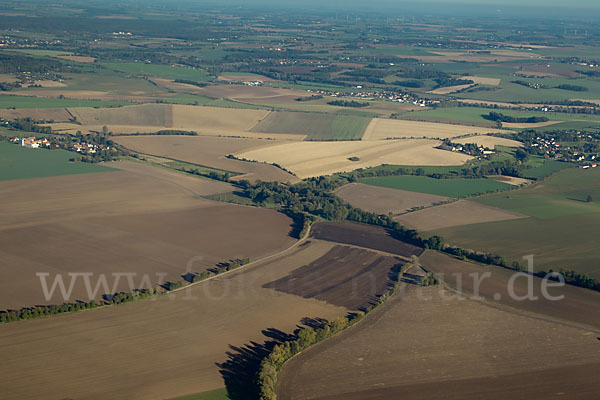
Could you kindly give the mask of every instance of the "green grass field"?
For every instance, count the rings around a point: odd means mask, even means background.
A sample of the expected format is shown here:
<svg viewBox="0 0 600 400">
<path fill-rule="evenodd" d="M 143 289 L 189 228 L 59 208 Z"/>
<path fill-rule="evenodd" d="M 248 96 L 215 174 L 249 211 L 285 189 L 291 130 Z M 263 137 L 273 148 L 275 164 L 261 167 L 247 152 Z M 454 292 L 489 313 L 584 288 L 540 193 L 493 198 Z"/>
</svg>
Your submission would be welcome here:
<svg viewBox="0 0 600 400">
<path fill-rule="evenodd" d="M 465 197 L 476 194 L 509 189 L 513 187 L 509 185 L 489 179 L 465 179 L 461 178 L 453 179 L 438 179 L 422 176 L 388 176 L 384 177 L 365 178 L 360 180 L 361 183 L 377 186 L 411 191 L 450 197 Z"/>
<path fill-rule="evenodd" d="M 523 256 L 533 254 L 535 269 L 540 270 L 567 268 L 588 274 L 596 279 L 600 279 L 600 248 L 597 237 L 597 228 L 600 224 L 600 212 L 595 214 L 573 215 L 549 219 L 528 218 L 460 226 L 427 232 L 443 236 L 447 243 L 481 251 L 491 252 L 505 256 L 510 262 L 517 261 L 524 265 Z"/>
<path fill-rule="evenodd" d="M 570 168 L 556 173 L 538 184 L 506 193 L 501 193 L 482 196 L 474 200 L 480 203 L 528 215 L 540 219 L 549 219 L 584 214 L 591 214 L 600 213 L 600 169 L 585 170 L 577 168 Z M 587 202 L 588 194 L 596 201 Z"/>
<path fill-rule="evenodd" d="M 545 160 L 538 158 L 532 158 L 526 164 L 532 167 L 524 170 L 523 171 L 523 177 L 529 179 L 541 179 L 561 170 L 573 167 L 575 165 L 570 163 L 551 160 Z"/>
<path fill-rule="evenodd" d="M 399 114 L 404 117 L 419 118 L 430 120 L 453 121 L 484 126 L 494 126 L 495 123 L 484 118 L 483 115 L 487 115 L 491 111 L 501 112 L 504 115 L 516 117 L 529 117 L 533 116 L 542 117 L 546 117 L 551 121 L 565 121 L 557 124 L 533 129 L 544 131 L 548 131 L 560 129 L 600 129 L 600 116 L 594 115 L 562 113 L 510 110 L 505 109 L 497 110 L 487 108 L 473 107 L 450 107 L 423 111 L 405 112 Z"/>
<path fill-rule="evenodd" d="M 293 112 L 277 112 L 271 114 L 264 120 L 252 129 L 256 132 L 275 133 L 288 133 L 303 134 L 307 135 L 306 140 L 345 140 L 360 139 L 371 119 L 358 116 L 353 116 L 336 114 Z"/>
<path fill-rule="evenodd" d="M 113 101 L 85 100 L 63 99 L 21 96 L 0 95 L 0 109 L 15 108 L 52 108 L 75 107 L 102 107 L 123 105 L 132 104 L 132 103 Z"/>
<path fill-rule="evenodd" d="M 95 164 L 70 162 L 69 160 L 75 156 L 75 153 L 62 150 L 30 149 L 6 142 L 0 142 L 0 181 L 64 175 L 90 173 L 97 172 L 114 171 L 114 169 L 101 165 Z"/>
<path fill-rule="evenodd" d="M 209 76 L 206 71 L 202 70 L 180 67 L 176 67 L 165 65 L 138 63 L 126 63 L 104 62 L 100 64 L 109 69 L 129 74 L 138 75 L 145 75 L 168 79 L 178 79 L 195 81 L 199 82 L 209 80 Z"/>
</svg>

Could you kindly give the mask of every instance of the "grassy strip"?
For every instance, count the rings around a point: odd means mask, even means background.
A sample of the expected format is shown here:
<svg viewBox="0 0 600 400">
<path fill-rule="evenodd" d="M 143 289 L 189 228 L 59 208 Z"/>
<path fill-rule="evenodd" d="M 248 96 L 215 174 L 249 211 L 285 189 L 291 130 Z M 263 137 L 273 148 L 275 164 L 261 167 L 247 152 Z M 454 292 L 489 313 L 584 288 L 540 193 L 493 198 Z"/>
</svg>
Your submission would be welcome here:
<svg viewBox="0 0 600 400">
<path fill-rule="evenodd" d="M 279 373 L 286 362 L 310 347 L 328 339 L 358 323 L 370 312 L 381 305 L 391 296 L 397 291 L 401 281 L 401 276 L 415 264 L 404 264 L 406 265 L 394 267 L 392 278 L 394 283 L 390 289 L 378 298 L 377 302 L 362 312 L 351 313 L 346 317 L 339 317 L 332 321 L 325 324 L 320 328 L 316 328 L 308 327 L 297 330 L 294 334 L 294 338 L 275 346 L 271 352 L 262 360 L 257 376 L 258 391 L 260 400 L 276 400 L 276 386 Z"/>
</svg>

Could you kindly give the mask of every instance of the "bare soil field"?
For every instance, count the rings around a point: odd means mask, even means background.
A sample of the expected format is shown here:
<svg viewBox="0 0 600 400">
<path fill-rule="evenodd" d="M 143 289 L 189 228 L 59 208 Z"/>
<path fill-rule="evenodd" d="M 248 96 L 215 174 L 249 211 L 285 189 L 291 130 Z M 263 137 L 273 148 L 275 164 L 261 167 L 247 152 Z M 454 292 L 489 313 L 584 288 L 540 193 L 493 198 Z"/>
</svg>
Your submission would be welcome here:
<svg viewBox="0 0 600 400">
<path fill-rule="evenodd" d="M 58 58 L 83 63 L 90 63 L 94 62 L 97 58 L 86 56 L 65 55 L 61 56 L 55 56 Z"/>
<path fill-rule="evenodd" d="M 520 147 L 524 145 L 522 143 L 514 140 L 491 136 L 483 135 L 479 135 L 477 136 L 472 136 L 453 140 L 453 142 L 465 144 L 468 143 L 476 143 L 477 145 L 486 147 L 492 149 L 494 149 L 497 145 L 509 147 Z"/>
<path fill-rule="evenodd" d="M 235 353 L 249 342 L 262 343 L 280 332 L 292 332 L 304 317 L 332 319 L 346 314 L 349 310 L 312 299 L 308 299 L 261 287 L 266 283 L 281 278 L 295 269 L 312 262 L 328 252 L 334 245 L 320 242 L 300 246 L 266 260 L 166 296 L 104 309 L 98 309 L 55 317 L 8 324 L 0 329 L 0 347 L 5 355 L 0 370 L 1 377 L 12 384 L 2 389 L 3 399 L 45 398 L 126 399 L 164 399 L 222 388 L 224 384 L 223 377 L 232 372 L 218 364 L 228 361 L 228 353 Z"/>
<path fill-rule="evenodd" d="M 229 84 L 214 85 L 203 88 L 197 88 L 194 93 L 213 98 L 227 98 L 243 102 L 255 104 L 285 104 L 296 103 L 296 98 L 306 96 L 308 92 L 296 90 L 279 88 L 274 88 L 266 86 L 252 86 Z"/>
<path fill-rule="evenodd" d="M 408 165 L 438 165 L 442 166 L 461 165 L 472 158 L 464 154 L 436 149 L 440 142 L 426 139 L 401 139 L 399 140 L 318 142 L 300 142 L 278 143 L 260 148 L 234 152 L 235 156 L 242 159 L 272 164 L 277 164 L 292 172 L 301 179 L 377 166 L 383 164 Z M 358 158 L 357 162 L 351 159 Z"/>
<path fill-rule="evenodd" d="M 132 136 L 128 137 L 116 137 L 115 141 L 128 148 L 142 153 L 180 160 L 229 171 L 238 172 L 244 174 L 234 178 L 241 179 L 271 181 L 298 181 L 294 176 L 272 165 L 247 162 L 226 158 L 230 154 L 251 148 L 269 145 L 274 141 L 255 139 L 244 139 L 221 137 L 197 136 Z"/>
<path fill-rule="evenodd" d="M 456 137 L 468 134 L 475 134 L 496 133 L 503 132 L 498 129 L 459 125 L 427 122 L 386 119 L 374 118 L 367 128 L 363 137 L 365 141 L 386 139 L 391 138 L 420 138 L 424 137 L 431 138 L 439 138 L 443 139 Z"/>
<path fill-rule="evenodd" d="M 56 274 L 62 274 L 69 283 L 68 273 L 92 272 L 93 286 L 101 273 L 108 274 L 109 286 L 113 285 L 112 273 L 137 273 L 136 282 L 141 282 L 142 274 L 149 273 L 152 286 L 160 280 L 158 274 L 165 273 L 164 280 L 179 280 L 190 260 L 195 260 L 193 267 L 199 270 L 233 258 L 254 258 L 288 247 L 294 241 L 288 235 L 291 230 L 291 220 L 282 214 L 266 210 L 214 202 L 198 197 L 231 190 L 231 185 L 180 174 L 147 165 L 120 162 L 112 164 L 126 171 L 99 173 L 92 177 L 86 175 L 7 181 L 0 185 L 2 226 L 0 230 L 0 270 L 4 278 L 0 284 L 0 309 L 38 304 L 59 304 L 65 301 L 58 289 L 50 299 L 45 299 L 37 273 L 50 273 L 50 284 Z M 81 277 L 73 292 L 73 299 L 88 299 Z M 125 278 L 118 281 L 117 290 L 131 289 Z M 257 225 L 265 228 L 256 232 Z"/>
<path fill-rule="evenodd" d="M 420 255 L 423 249 L 403 242 L 394 238 L 387 230 L 381 227 L 370 225 L 348 222 L 322 222 L 313 224 L 311 232 L 311 237 L 316 239 L 362 247 L 398 255 L 404 257 L 410 257 L 414 255 Z"/>
<path fill-rule="evenodd" d="M 515 186 L 519 186 L 526 185 L 533 183 L 533 181 L 529 179 L 513 177 L 511 176 L 497 175 L 499 176 L 490 176 L 492 179 Z"/>
<path fill-rule="evenodd" d="M 48 98 L 59 98 L 62 96 L 67 99 L 86 100 L 116 101 L 121 102 L 154 102 L 160 98 L 165 98 L 169 96 L 154 96 L 142 94 L 124 94 L 112 93 L 107 91 L 89 90 L 78 90 L 46 88 L 41 88 L 39 89 L 27 89 L 19 91 L 12 91 L 11 94 L 21 96 Z"/>
<path fill-rule="evenodd" d="M 466 200 L 459 200 L 454 202 L 432 207 L 404 214 L 395 218 L 395 220 L 408 227 L 421 231 L 427 231 L 449 227 L 512 219 L 527 218 L 528 216 L 473 202 Z"/>
<path fill-rule="evenodd" d="M 420 258 L 420 262 L 424 269 L 432 271 L 438 276 L 450 287 L 459 291 L 468 297 L 472 297 L 478 280 L 480 281 L 478 296 L 493 304 L 497 304 L 536 315 L 549 317 L 555 320 L 582 326 L 600 333 L 600 293 L 593 291 L 569 285 L 558 287 L 549 286 L 547 290 L 550 296 L 565 296 L 562 300 L 554 301 L 545 297 L 541 289 L 543 279 L 522 274 L 516 278 L 513 278 L 517 272 L 512 270 L 490 266 L 486 267 L 469 262 L 460 260 L 438 252 L 427 250 Z M 511 277 L 514 281 L 513 288 L 515 296 L 528 296 L 528 280 L 532 281 L 531 299 L 520 300 L 511 295 L 509 291 Z M 482 274 L 489 273 L 487 277 Z"/>
<path fill-rule="evenodd" d="M 282 400 L 299 399 L 426 399 L 502 399 L 593 398 L 600 388 L 597 369 L 600 364 L 600 356 L 595 332 L 502 310 L 473 300 L 448 299 L 451 293 L 435 287 L 422 289 L 412 286 L 404 294 L 398 293 L 359 325 L 343 332 L 332 339 L 311 348 L 288 362 L 278 377 L 278 398 Z"/>
<path fill-rule="evenodd" d="M 295 270 L 291 274 L 272 282 L 266 283 L 263 287 L 308 298 L 312 298 L 352 310 L 362 310 L 368 307 L 387 290 L 391 282 L 390 277 L 393 267 L 404 263 L 398 258 L 381 255 L 371 251 L 346 246 L 336 245 L 326 254 L 309 264 Z"/>
<path fill-rule="evenodd" d="M 401 214 L 418 207 L 427 207 L 434 204 L 451 200 L 451 198 L 447 197 L 414 192 L 368 185 L 360 183 L 351 183 L 336 190 L 335 194 L 356 207 L 372 212 L 380 214 L 387 214 L 390 212 L 394 214 Z"/>
<path fill-rule="evenodd" d="M 0 82 L 11 83 L 13 83 L 17 81 L 17 79 L 14 75 L 8 74 L 0 74 Z"/>
<path fill-rule="evenodd" d="M 64 108 L 53 108 L 37 109 L 31 108 L 33 109 L 0 109 L 0 118 L 11 120 L 22 118 L 30 118 L 37 121 L 47 121 L 64 122 L 68 121 L 72 118 L 70 113 Z"/>
</svg>

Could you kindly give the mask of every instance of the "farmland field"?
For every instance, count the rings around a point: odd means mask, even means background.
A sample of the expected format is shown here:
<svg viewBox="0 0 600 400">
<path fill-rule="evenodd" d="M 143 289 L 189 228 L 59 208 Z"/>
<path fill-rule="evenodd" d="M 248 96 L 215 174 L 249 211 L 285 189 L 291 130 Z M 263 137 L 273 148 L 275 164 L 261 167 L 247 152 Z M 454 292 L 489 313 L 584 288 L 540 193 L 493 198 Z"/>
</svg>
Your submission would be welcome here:
<svg viewBox="0 0 600 400">
<path fill-rule="evenodd" d="M 0 95 L 0 109 L 13 108 L 47 108 L 70 107 L 100 107 L 117 106 L 127 104 L 131 104 L 131 102 L 125 101 L 101 100 L 69 99 L 50 98 L 26 96 Z"/>
<path fill-rule="evenodd" d="M 277 133 L 286 133 L 307 135 L 305 140 L 347 140 L 360 139 L 363 135 L 365 128 L 369 122 L 369 118 L 331 114 L 326 114 L 295 112 L 273 112 L 252 129 L 254 132 Z"/>
<path fill-rule="evenodd" d="M 447 243 L 480 251 L 493 252 L 505 256 L 509 262 L 516 261 L 523 263 L 522 257 L 528 255 L 534 255 L 536 270 L 560 269 L 565 268 L 588 274 L 596 279 L 600 279 L 600 251 L 597 245 L 597 231 L 596 227 L 600 222 L 600 213 L 591 214 L 576 214 L 546 219 L 529 218 L 492 222 L 479 224 L 438 229 L 427 233 L 440 235 L 445 238 Z"/>
<path fill-rule="evenodd" d="M 347 222 L 338 223 L 328 222 L 316 223 L 311 230 L 311 237 L 316 239 L 345 244 L 376 250 L 398 255 L 404 257 L 408 257 L 421 254 L 422 249 L 395 239 L 386 229 L 380 227 L 369 225 Z"/>
<path fill-rule="evenodd" d="M 390 276 L 394 267 L 404 263 L 398 258 L 378 254 L 371 251 L 338 245 L 320 258 L 309 264 L 295 270 L 291 274 L 272 282 L 266 283 L 263 287 L 308 298 L 312 298 L 352 310 L 361 310 L 373 305 L 374 301 L 386 291 L 391 283 Z"/>
<path fill-rule="evenodd" d="M 204 81 L 208 80 L 208 75 L 206 71 L 196 69 L 181 67 L 177 67 L 162 65 L 156 65 L 144 63 L 116 63 L 102 62 L 101 65 L 106 68 L 133 75 L 145 75 L 169 79 L 178 79 L 196 81 Z"/>
<path fill-rule="evenodd" d="M 512 186 L 507 184 L 488 179 L 481 178 L 477 179 L 465 179 L 461 178 L 451 179 L 437 179 L 424 176 L 391 176 L 387 177 L 378 177 L 366 178 L 359 180 L 363 183 L 370 185 L 411 191 L 424 193 L 441 196 L 454 197 L 464 197 L 480 193 L 490 192 L 512 188 Z"/>
<path fill-rule="evenodd" d="M 225 157 L 229 154 L 251 148 L 270 145 L 273 141 L 256 139 L 245 139 L 222 137 L 196 136 L 131 136 L 114 138 L 116 142 L 132 150 L 147 154 L 165 157 L 219 169 L 243 174 L 236 177 L 236 179 L 242 179 L 270 181 L 297 181 L 294 176 L 274 166 L 265 164 L 246 162 L 232 159 Z"/>
<path fill-rule="evenodd" d="M 443 228 L 481 223 L 485 222 L 500 221 L 522 218 L 526 218 L 528 216 L 520 214 L 466 200 L 460 200 L 447 204 L 431 207 L 402 215 L 395 218 L 395 220 L 408 227 L 422 231 L 429 231 Z"/>
<path fill-rule="evenodd" d="M 451 198 L 447 197 L 414 192 L 367 185 L 360 183 L 352 183 L 342 187 L 335 191 L 335 194 L 354 206 L 362 209 L 380 214 L 400 214 L 415 208 L 431 206 L 433 204 L 451 200 Z"/>
<path fill-rule="evenodd" d="M 600 204 L 596 201 L 586 202 L 588 194 L 594 199 L 600 199 L 600 170 L 596 169 L 585 170 L 574 168 L 559 171 L 542 182 L 532 186 L 519 189 L 508 194 L 499 193 L 479 197 L 475 201 L 488 205 L 524 214 L 540 219 L 546 219 L 570 215 L 600 213 Z"/>
<path fill-rule="evenodd" d="M 392 138 L 419 138 L 423 137 L 432 138 L 451 138 L 466 135 L 492 133 L 498 133 L 503 131 L 497 129 L 459 125 L 425 122 L 374 118 L 367 128 L 362 140 L 376 140 Z"/>
<path fill-rule="evenodd" d="M 600 388 L 596 372 L 600 362 L 600 357 L 595 349 L 597 332 L 509 312 L 472 300 L 458 300 L 449 292 L 434 288 L 421 289 L 410 287 L 396 295 L 360 325 L 306 351 L 286 364 L 278 380 L 278 398 L 284 400 L 307 399 L 375 399 L 388 398 L 477 399 L 483 396 L 492 399 L 504 399 L 508 397 L 542 399 L 548 398 L 558 392 L 575 393 L 582 399 L 592 397 Z M 509 331 L 498 327 L 510 325 Z"/>
<path fill-rule="evenodd" d="M 279 143 L 256 149 L 234 152 L 237 157 L 249 160 L 279 165 L 294 173 L 298 178 L 305 178 L 350 171 L 358 169 L 377 166 L 382 164 L 425 165 L 462 165 L 472 157 L 462 154 L 434 148 L 439 145 L 438 141 L 423 139 L 405 139 L 403 140 L 312 142 Z"/>
<path fill-rule="evenodd" d="M 106 274 L 124 272 L 149 273 L 154 284 L 158 278 L 157 273 L 165 273 L 167 280 L 179 280 L 179 276 L 185 272 L 188 261 L 200 255 L 193 268 L 206 268 L 235 257 L 252 259 L 290 245 L 294 241 L 288 235 L 291 230 L 291 220 L 282 214 L 267 210 L 218 203 L 200 198 L 200 196 L 231 191 L 231 186 L 222 182 L 212 181 L 138 163 L 119 162 L 112 164 L 123 171 L 2 182 L 0 186 L 3 225 L 0 231 L 1 253 L 0 268 L 4 276 L 11 277 L 2 281 L 0 309 L 43 303 L 57 304 L 64 301 L 60 292 L 56 291 L 51 299 L 45 300 L 36 272 L 48 272 L 52 274 L 82 271 Z M 77 287 L 72 294 L 81 299 L 86 292 L 84 287 Z M 121 281 L 118 290 L 128 289 L 127 282 Z M 259 232 L 254 232 L 257 225 L 269 227 Z M 66 242 L 70 245 L 68 253 L 61 251 Z M 25 243 L 36 243 L 34 247 L 19 245 Z M 175 224 L 178 229 L 166 228 Z"/>
<path fill-rule="evenodd" d="M 469 143 L 474 143 L 478 145 L 493 149 L 497 146 L 514 147 L 521 147 L 523 144 L 517 141 L 509 139 L 496 137 L 492 136 L 473 136 L 464 138 L 454 139 L 453 142 L 464 144 Z"/>
<path fill-rule="evenodd" d="M 69 160 L 75 157 L 74 153 L 63 150 L 50 150 L 41 148 L 35 149 L 26 148 L 19 145 L 7 142 L 0 142 L 0 181 L 41 177 L 47 177 L 63 175 L 84 174 L 98 172 L 110 171 L 112 169 L 104 165 L 71 162 Z"/>
<path fill-rule="evenodd" d="M 227 352 L 236 353 L 251 342 L 261 343 L 281 331 L 291 333 L 304 317 L 332 319 L 346 314 L 349 310 L 314 299 L 308 299 L 261 287 L 266 283 L 282 278 L 297 268 L 311 263 L 331 250 L 333 244 L 312 242 L 216 279 L 203 282 L 168 296 L 128 304 L 4 326 L 0 332 L 0 345 L 8 352 L 0 368 L 0 374 L 13 384 L 3 389 L 3 398 L 10 399 L 46 397 L 64 397 L 94 399 L 132 399 L 163 399 L 215 390 L 223 387 L 227 371 L 220 366 L 228 360 Z M 69 348 L 60 354 L 61 368 L 48 370 L 57 362 L 57 353 L 48 349 Z M 112 373 L 115 365 L 120 365 L 121 373 L 116 376 Z M 30 385 L 31 380 L 43 381 L 45 385 Z"/>
</svg>

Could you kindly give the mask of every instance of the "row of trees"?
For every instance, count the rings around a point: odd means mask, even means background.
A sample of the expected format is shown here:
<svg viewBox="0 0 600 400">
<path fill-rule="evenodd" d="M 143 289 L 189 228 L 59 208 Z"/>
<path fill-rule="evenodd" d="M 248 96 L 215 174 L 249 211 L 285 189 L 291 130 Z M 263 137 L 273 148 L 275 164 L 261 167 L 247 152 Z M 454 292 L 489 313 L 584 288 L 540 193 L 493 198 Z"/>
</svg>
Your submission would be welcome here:
<svg viewBox="0 0 600 400">
<path fill-rule="evenodd" d="M 211 277 L 240 267 L 249 263 L 250 258 L 244 258 L 218 264 L 209 270 L 191 274 L 187 274 L 186 279 L 163 284 L 161 288 L 135 289 L 130 292 L 121 292 L 103 295 L 101 301 L 92 300 L 88 301 L 79 301 L 72 303 L 64 303 L 60 305 L 39 305 L 32 307 L 23 307 L 18 310 L 0 310 L 0 323 L 5 323 L 32 319 L 92 309 L 100 307 L 128 303 L 161 295 L 184 287 L 186 284 L 199 282 L 207 279 Z"/>
</svg>

